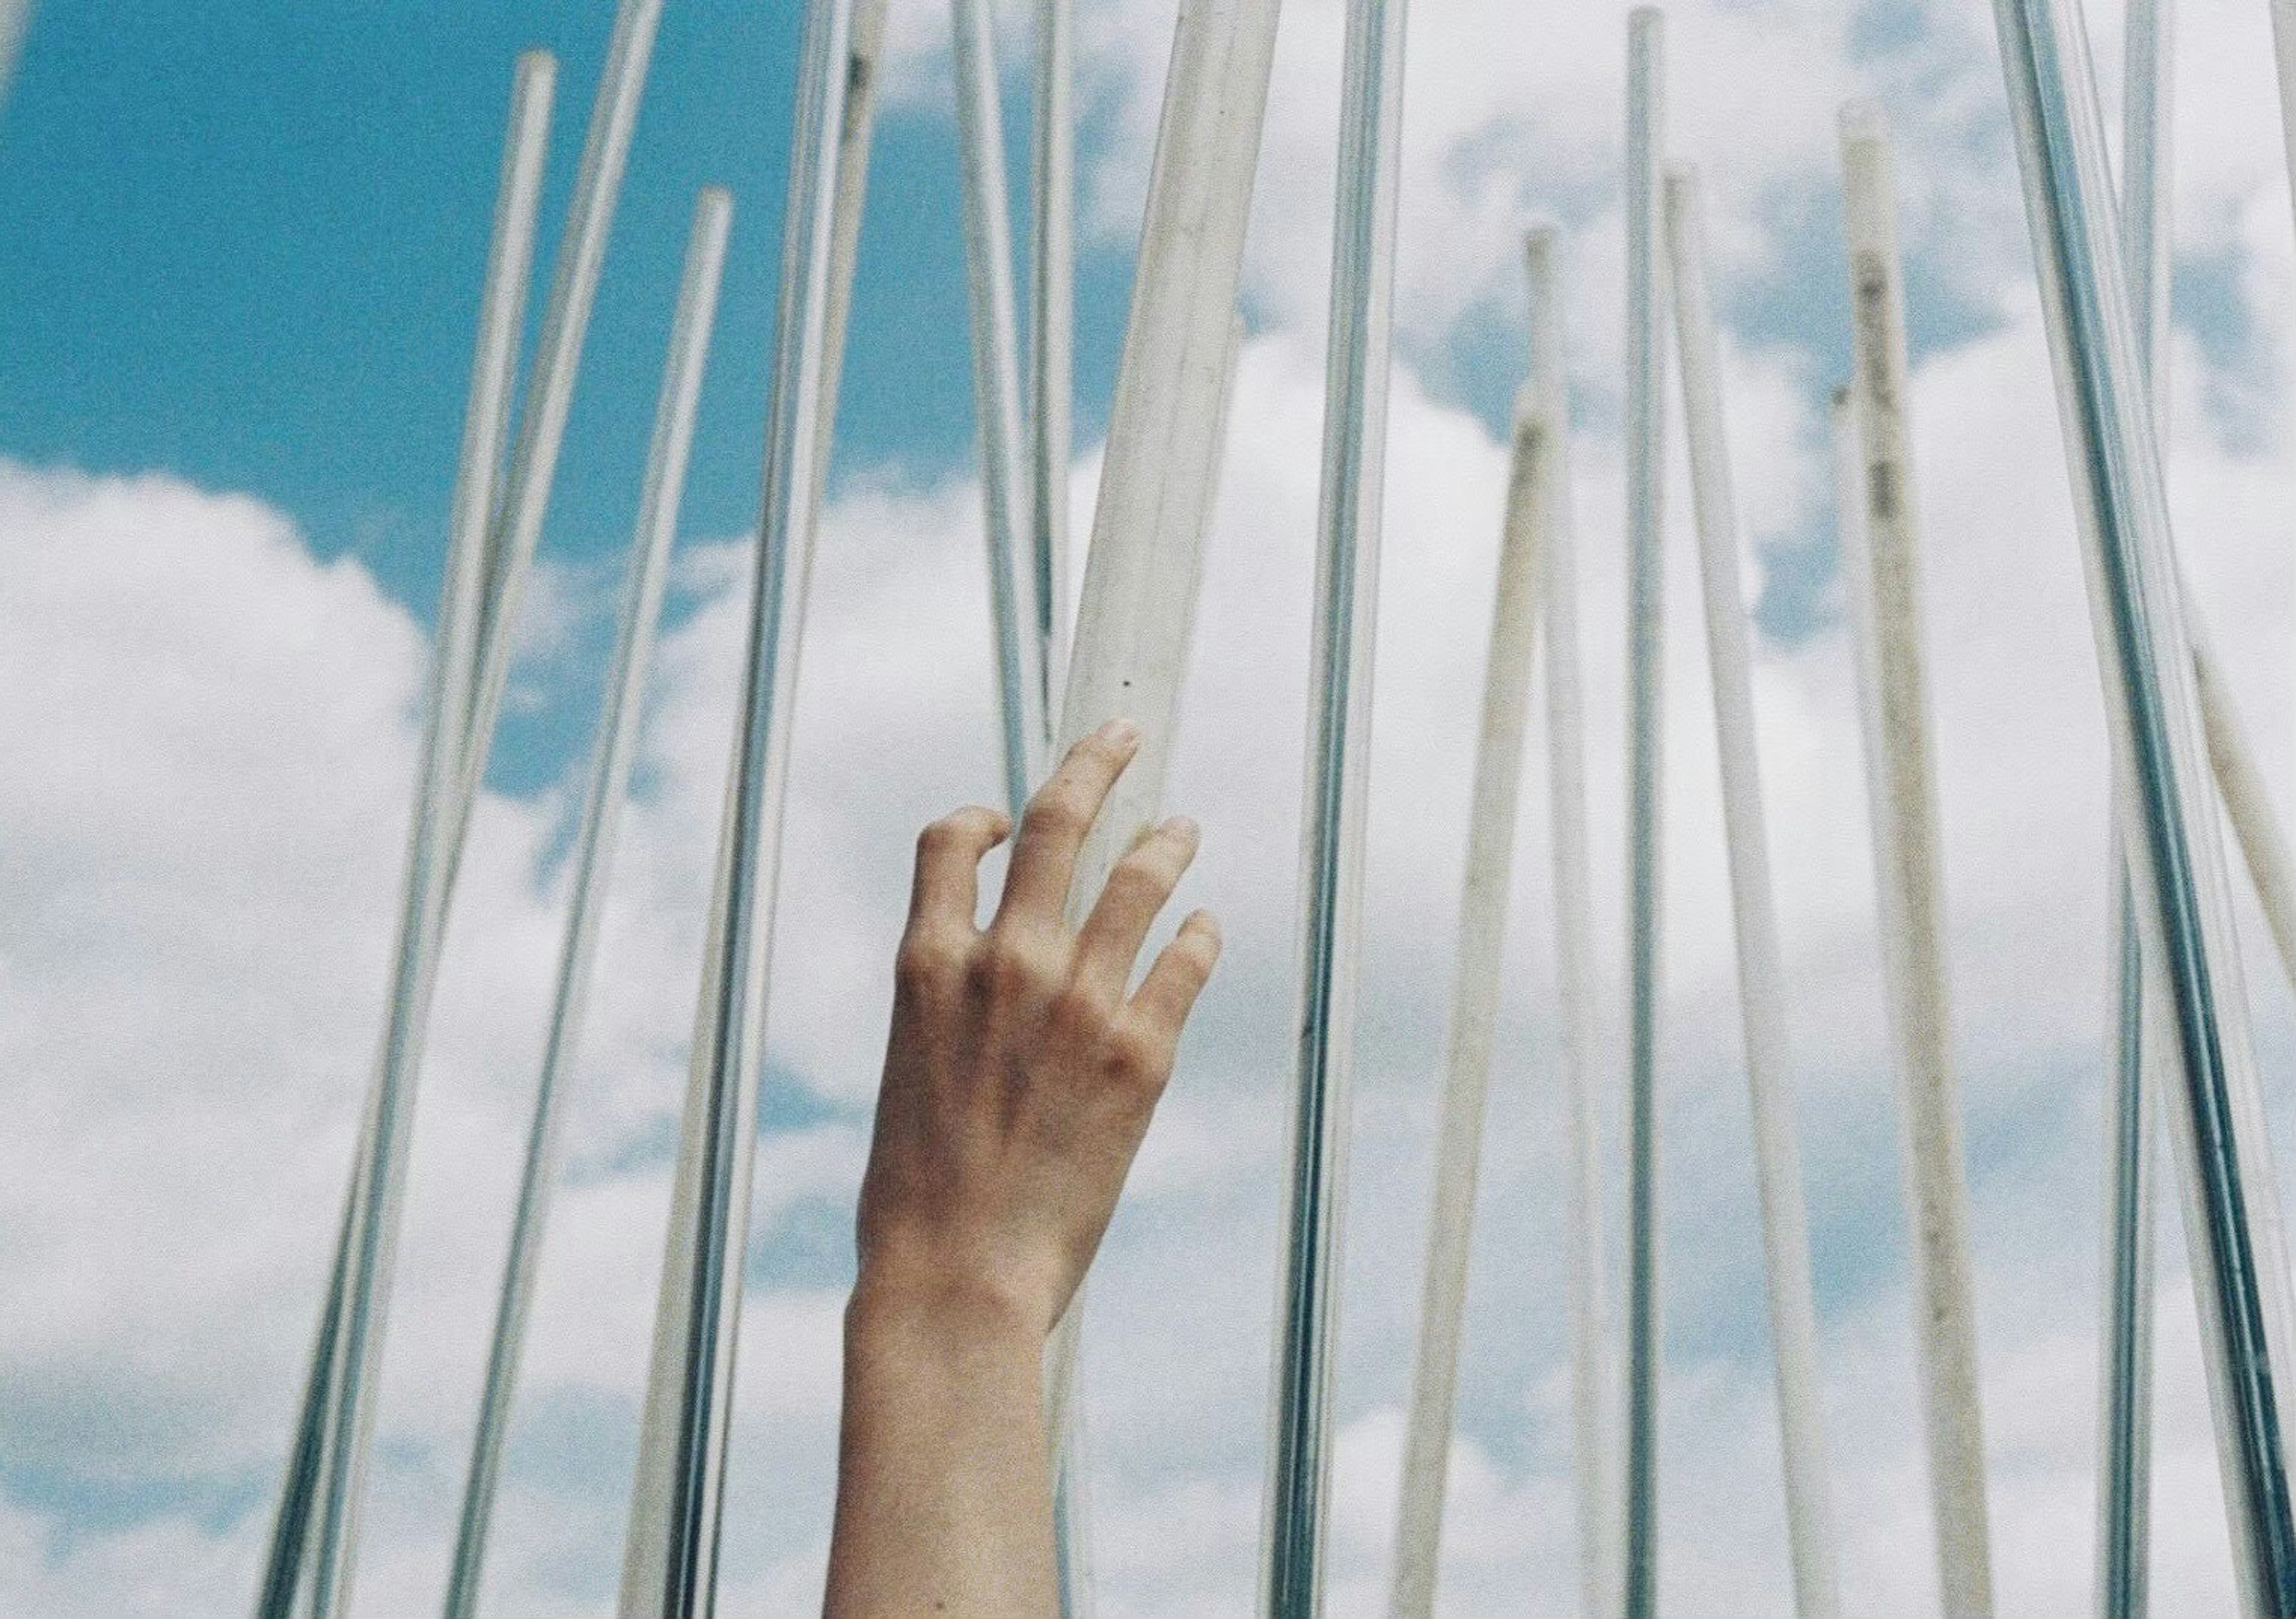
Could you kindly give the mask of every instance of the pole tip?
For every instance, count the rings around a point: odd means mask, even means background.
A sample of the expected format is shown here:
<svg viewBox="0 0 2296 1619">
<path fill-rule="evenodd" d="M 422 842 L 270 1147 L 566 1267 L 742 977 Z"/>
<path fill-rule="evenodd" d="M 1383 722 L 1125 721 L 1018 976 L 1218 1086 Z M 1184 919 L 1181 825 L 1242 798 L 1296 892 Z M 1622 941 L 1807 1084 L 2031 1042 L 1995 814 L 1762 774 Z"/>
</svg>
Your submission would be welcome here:
<svg viewBox="0 0 2296 1619">
<path fill-rule="evenodd" d="M 1879 102 L 1869 98 L 1858 98 L 1844 102 L 1837 115 L 1841 139 L 1846 143 L 1886 142 L 1889 135 L 1889 117 Z"/>
</svg>

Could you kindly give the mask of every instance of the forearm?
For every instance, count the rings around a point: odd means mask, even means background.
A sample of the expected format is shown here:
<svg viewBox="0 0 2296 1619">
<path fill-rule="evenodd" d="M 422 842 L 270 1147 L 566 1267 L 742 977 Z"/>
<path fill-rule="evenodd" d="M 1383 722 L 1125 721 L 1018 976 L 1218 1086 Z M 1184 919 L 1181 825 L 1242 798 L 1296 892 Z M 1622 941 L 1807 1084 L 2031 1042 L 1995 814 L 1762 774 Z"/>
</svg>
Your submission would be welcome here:
<svg viewBox="0 0 2296 1619">
<path fill-rule="evenodd" d="M 1041 1391 L 1041 1335 L 1018 1318 L 996 1311 L 921 1301 L 864 1283 L 849 1304 L 838 1501 L 824 1607 L 829 1619 L 939 1614 L 1005 1619 L 1056 1612 L 1054 1549 Z"/>
</svg>

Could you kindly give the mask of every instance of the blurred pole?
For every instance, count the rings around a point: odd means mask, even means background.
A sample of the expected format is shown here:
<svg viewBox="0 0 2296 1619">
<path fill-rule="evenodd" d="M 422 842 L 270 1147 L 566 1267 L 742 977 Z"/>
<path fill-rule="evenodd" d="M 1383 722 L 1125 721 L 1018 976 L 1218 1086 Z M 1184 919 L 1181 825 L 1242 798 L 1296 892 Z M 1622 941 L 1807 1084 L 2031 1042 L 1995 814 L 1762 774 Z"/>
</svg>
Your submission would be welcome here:
<svg viewBox="0 0 2296 1619">
<path fill-rule="evenodd" d="M 1069 597 L 1069 476 L 1072 448 L 1075 162 L 1073 0 L 1037 0 L 1029 409 L 1031 522 L 1046 711 L 1050 714 L 1062 691 L 1068 652 L 1066 618 Z"/>
<path fill-rule="evenodd" d="M 1585 731 L 1578 626 L 1567 353 L 1563 332 L 1556 230 L 1542 226 L 1527 241 L 1531 374 L 1526 392 L 1543 425 L 1546 527 L 1538 544 L 1546 568 L 1543 592 L 1559 1042 L 1567 1119 L 1566 1240 L 1581 1612 L 1591 1619 L 1610 1614 L 1615 1606 L 1612 1459 L 1612 1376 L 1606 1288 L 1601 1093 L 1597 1083 L 1590 879 L 1585 785 Z"/>
<path fill-rule="evenodd" d="M 1068 905 L 1071 926 L 1090 912 L 1116 863 L 1159 818 L 1198 601 L 1202 548 L 1218 480 L 1228 400 L 1241 330 L 1235 309 L 1276 32 L 1279 0 L 1190 0 L 1178 18 L 1144 219 L 1060 723 L 1061 752 L 1114 716 L 1135 720 L 1143 740 L 1080 852 Z M 1083 1296 L 1081 1289 L 1047 1345 L 1046 1419 L 1055 1457 L 1070 1451 Z"/>
<path fill-rule="evenodd" d="M 694 1619 L 714 1606 L 758 1090 L 764 1063 L 771 951 L 791 730 L 822 466 L 818 436 L 830 429 L 823 410 L 844 97 L 850 63 L 851 0 L 811 0 L 807 10 L 790 168 L 750 644 L 723 851 L 723 903 L 702 977 L 702 1026 L 690 1081 L 619 1604 L 623 1615 Z"/>
<path fill-rule="evenodd" d="M 1892 972 L 1890 1021 L 1898 1048 L 1927 1448 L 1944 1611 L 1955 1619 L 1989 1615 L 1992 1605 L 1978 1353 L 1960 1101 L 1952 1058 L 1940 830 L 1920 624 L 1917 497 L 1911 455 L 1910 381 L 1890 147 L 1879 110 L 1861 103 L 1844 110 L 1842 126 L 1863 495 L 1878 761 L 1873 767 L 1877 884 Z"/>
<path fill-rule="evenodd" d="M 1345 47 L 1328 349 L 1301 875 L 1300 995 L 1286 1202 L 1286 1246 L 1280 1277 L 1261 1601 L 1270 1619 L 1308 1619 L 1322 1611 L 1332 1458 L 1330 1428 L 1358 958 L 1362 865 L 1371 729 L 1407 0 L 1349 0 Z"/>
<path fill-rule="evenodd" d="M 1422 1301 L 1405 1443 L 1397 1549 L 1389 1611 L 1398 1619 L 1427 1619 L 1433 1607 L 1481 1142 L 1500 990 L 1521 774 L 1538 615 L 1539 538 L 1553 524 L 1544 509 L 1553 498 L 1546 425 L 1534 409 L 1515 419 L 1476 758 Z"/>
<path fill-rule="evenodd" d="M 2158 1088 L 2159 1030 L 2148 1018 L 2147 1001 L 2165 1010 L 2158 963 L 2144 961 L 2133 911 L 2125 827 L 2116 805 L 2111 838 L 2110 923 L 2112 1012 L 2105 1043 L 2107 1204 L 2104 1326 L 2101 1342 L 2096 1604 L 2100 1619 L 2144 1619 L 2149 1608 L 2149 1533 L 2154 1279 L 2151 1093 Z M 2169 423 L 2174 78 L 2174 0 L 2128 0 L 2125 9 L 2124 171 L 2120 213 L 2121 243 L 2152 431 L 2165 450 Z"/>
<path fill-rule="evenodd" d="M 1642 6 L 1629 19 L 1626 197 L 1627 306 L 1628 788 L 1628 1278 L 1620 1603 L 1627 1619 L 1650 1619 L 1657 1608 L 1658 1409 L 1660 1374 L 1656 1068 L 1661 949 L 1663 706 L 1663 348 L 1659 168 L 1664 146 L 1664 15 L 1656 7 Z"/>
<path fill-rule="evenodd" d="M 682 495 L 726 253 L 733 203 L 727 192 L 710 186 L 699 194 L 659 401 L 618 640 L 609 669 L 589 788 L 573 854 L 572 897 L 484 1384 L 445 1607 L 447 1619 L 467 1619 L 475 1611 L 501 1460 L 557 1166 L 561 1102 L 578 1048 L 598 925 L 611 871 L 615 838 L 635 753 L 644 691 Z"/>
<path fill-rule="evenodd" d="M 1043 648 L 1031 547 L 1024 541 L 1022 435 L 1010 225 L 996 61 L 988 0 L 951 0 L 964 232 L 966 245 L 975 407 L 980 448 L 1005 782 L 1009 809 L 1016 824 L 1043 770 L 1046 736 Z"/>
<path fill-rule="evenodd" d="M 393 1089 L 419 1048 L 445 899 L 440 855 L 465 741 L 460 728 L 474 673 L 486 540 L 508 427 L 532 258 L 557 67 L 548 53 L 529 52 L 516 63 L 450 521 L 447 560 L 430 675 L 430 714 L 413 825 L 384 1043 L 365 1107 L 328 1287 L 256 1610 L 265 1619 L 284 1619 L 297 1603 L 318 1547 L 311 1534 L 340 1437 L 338 1402 L 343 1387 L 346 1307 L 355 1249 L 370 1208 L 370 1178 L 381 1142 Z"/>
<path fill-rule="evenodd" d="M 9 92 L 29 26 L 32 12 L 31 0 L 0 0 L 0 111 L 4 111 Z"/>
<path fill-rule="evenodd" d="M 2082 17 L 2047 0 L 1996 0 L 1997 21 L 2055 372 L 2072 492 L 2083 545 L 2144 954 L 2161 960 L 2170 987 L 2178 1066 L 2172 1117 L 2185 1191 L 2185 1217 L 2243 1610 L 2254 1615 L 2296 1613 L 2296 1541 L 2283 1427 L 2292 1341 L 2287 1256 L 2249 1030 L 2246 1001 L 2161 465 L 2111 193 L 2102 124 Z"/>
<path fill-rule="evenodd" d="M 813 518 L 815 524 L 828 486 L 849 323 L 862 231 L 889 0 L 852 0 L 846 87 L 839 136 L 824 345 L 822 367 Z"/>
<path fill-rule="evenodd" d="M 1707 279 L 1701 191 L 1695 170 L 1676 168 L 1667 176 L 1665 210 L 1687 447 L 1689 454 L 1729 862 L 1745 1059 L 1751 1097 L 1779 1412 L 1788 1529 L 1798 1611 L 1806 1619 L 1830 1618 L 1840 1612 L 1833 1513 L 1787 1020 L 1785 981 L 1761 788 L 1746 610 L 1738 566 L 1742 541 L 1725 425 L 1719 352 Z"/>
</svg>

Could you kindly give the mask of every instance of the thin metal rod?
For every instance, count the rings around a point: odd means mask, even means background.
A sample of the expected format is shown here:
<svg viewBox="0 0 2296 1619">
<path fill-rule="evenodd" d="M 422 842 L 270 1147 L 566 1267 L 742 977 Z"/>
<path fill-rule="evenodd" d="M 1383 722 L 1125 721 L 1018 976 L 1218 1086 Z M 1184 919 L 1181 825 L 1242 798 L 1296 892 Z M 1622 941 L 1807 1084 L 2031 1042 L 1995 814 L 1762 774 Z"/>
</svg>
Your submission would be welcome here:
<svg viewBox="0 0 2296 1619">
<path fill-rule="evenodd" d="M 354 1259 L 371 1201 L 369 1180 L 387 1129 L 399 1126 L 390 1109 L 402 1075 L 392 1067 L 418 1053 L 444 895 L 438 846 L 457 779 L 453 769 L 434 770 L 433 751 L 451 764 L 462 754 L 461 720 L 472 679 L 488 527 L 508 427 L 526 297 L 530 277 L 557 64 L 547 53 L 530 52 L 516 62 L 451 514 L 447 563 L 430 679 L 432 702 L 414 817 L 384 1043 L 365 1108 L 343 1216 L 257 1611 L 283 1619 L 296 1604 L 324 1539 L 312 1537 L 334 1466 L 330 1446 L 339 1442 L 346 1317 Z M 405 1049 L 411 1031 L 416 1051 Z"/>
<path fill-rule="evenodd" d="M 1707 278 L 1701 187 L 1694 169 L 1676 169 L 1666 180 L 1666 218 L 1686 441 L 1689 455 L 1729 861 L 1744 1050 L 1751 1108 L 1778 1403 L 1791 1557 L 1798 1612 L 1809 1619 L 1840 1613 L 1833 1506 L 1825 1445 L 1808 1233 L 1787 1026 L 1785 980 L 1761 789 L 1746 610 L 1739 573 L 1741 535 L 1725 425 L 1718 345 Z"/>
<path fill-rule="evenodd" d="M 32 0 L 0 0 L 0 111 L 4 110 L 32 14 Z"/>
<path fill-rule="evenodd" d="M 1898 1050 L 1923 1406 L 1942 1600 L 1947 1614 L 1964 1619 L 1991 1613 L 1989 1549 L 1967 1193 L 1957 1078 L 1952 1062 L 1939 820 L 1920 626 L 1917 501 L 1910 449 L 1910 381 L 1890 147 L 1878 110 L 1857 104 L 1844 110 L 1842 130 L 1863 495 L 1878 762 L 1874 765 L 1876 879 L 1892 972 L 1890 1018 Z"/>
<path fill-rule="evenodd" d="M 1072 443 L 1075 162 L 1073 0 L 1037 0 L 1030 269 L 1029 414 L 1031 522 L 1038 618 L 1047 713 L 1062 691 L 1068 652 L 1069 548 L 1069 483 Z"/>
<path fill-rule="evenodd" d="M 1216 493 L 1240 325 L 1235 314 L 1245 237 L 1272 70 L 1279 0 L 1196 0 L 1180 11 L 1160 119 L 1149 193 L 1061 718 L 1062 750 L 1112 717 L 1130 717 L 1141 729 L 1142 743 L 1080 852 L 1069 902 L 1072 924 L 1090 909 L 1117 862 L 1159 816 L 1198 601 L 1203 543 Z M 1047 1425 L 1055 1457 L 1069 1449 L 1082 1311 L 1081 1290 L 1047 1345 Z"/>
<path fill-rule="evenodd" d="M 448 1619 L 467 1619 L 475 1611 L 505 1435 L 557 1168 L 562 1100 L 578 1048 L 599 920 L 611 875 L 617 830 L 635 753 L 643 697 L 678 516 L 730 228 L 732 199 L 713 186 L 698 198 L 659 401 L 618 640 L 609 671 L 589 787 L 574 850 L 572 895 L 444 1608 Z"/>
<path fill-rule="evenodd" d="M 2186 1227 L 2243 1609 L 2252 1615 L 2296 1613 L 2296 1539 L 2283 1425 L 2292 1341 L 2286 1252 L 2249 1034 L 2246 1002 L 2164 488 L 2120 254 L 2087 36 L 2079 13 L 2044 0 L 1997 0 L 1996 15 L 2058 388 L 2070 483 L 2081 534 L 2144 952 L 2161 960 L 2171 987 L 2178 1066 L 2172 1118 L 2183 1175 Z"/>
<path fill-rule="evenodd" d="M 676 1397 L 648 1398 L 648 1419 L 668 1414 L 667 1432 L 644 1433 L 622 1611 L 693 1619 L 713 1609 L 758 1087 L 763 1067 L 771 950 L 791 729 L 818 496 L 819 434 L 830 429 L 821 413 L 844 94 L 849 61 L 851 0 L 809 0 L 791 160 L 750 641 L 726 841 L 732 852 L 720 947 L 705 965 L 703 995 L 711 1013 L 687 1107 L 697 1150 L 683 1162 L 674 1200 L 668 1264 L 683 1267 L 681 1309 L 671 1356 L 657 1355 L 649 1383 L 676 1386 Z"/>
<path fill-rule="evenodd" d="M 1591 887 L 1585 783 L 1585 739 L 1570 470 L 1568 361 L 1562 324 L 1557 232 L 1546 226 L 1531 232 L 1526 245 L 1531 370 L 1524 395 L 1542 422 L 1548 496 L 1541 508 L 1548 525 L 1539 542 L 1546 566 L 1543 598 L 1559 1046 L 1566 1112 L 1566 1287 L 1570 1333 L 1573 1434 L 1581 1610 L 1590 1619 L 1615 1611 L 1616 1590 L 1613 1473 L 1613 1375 L 1607 1299 L 1601 1100 L 1596 1073 Z"/>
<path fill-rule="evenodd" d="M 2267 0 L 2272 25 L 2284 143 L 2284 163 L 2292 188 L 2296 186 L 2296 0 Z"/>
<path fill-rule="evenodd" d="M 1349 0 L 1344 58 L 1329 336 L 1300 889 L 1300 995 L 1286 1205 L 1286 1246 L 1279 1287 L 1262 1590 L 1262 1610 L 1273 1619 L 1305 1619 L 1322 1612 L 1332 1456 L 1330 1431 L 1358 953 L 1363 838 L 1370 748 L 1406 0 Z"/>
<path fill-rule="evenodd" d="M 1656 1061 L 1661 961 L 1663 701 L 1663 301 L 1659 170 L 1664 147 L 1664 17 L 1655 7 L 1643 6 L 1629 18 L 1626 206 L 1627 270 L 1628 822 L 1628 1251 L 1621 1609 L 1628 1619 L 1652 1619 L 1658 1600 L 1658 1419 L 1660 1370 Z"/>
<path fill-rule="evenodd" d="M 1425 1619 L 1431 1614 L 1439 1571 L 1442 1522 L 1481 1145 L 1500 991 L 1523 749 L 1538 618 L 1539 538 L 1553 525 L 1542 508 L 1553 497 L 1545 422 L 1535 413 L 1516 417 L 1474 773 L 1421 1311 L 1406 1431 L 1397 1548 L 1389 1611 L 1398 1619 Z"/>
<path fill-rule="evenodd" d="M 2185 629 L 2194 664 L 2197 695 L 2210 764 L 2226 814 L 2285 975 L 2296 985 L 2296 867 L 2221 664 L 2214 654 L 2204 622 L 2188 585 L 2184 588 Z"/>
<path fill-rule="evenodd" d="M 2112 1013 L 2105 1043 L 2107 1210 L 2104 1328 L 2101 1338 L 2096 1604 L 2101 1619 L 2144 1619 L 2149 1609 L 2149 1524 L 2154 1288 L 2152 1092 L 2159 1087 L 2159 1020 L 2148 1018 L 2148 1000 L 2165 1010 L 2158 963 L 2144 961 L 2134 913 L 2125 827 L 2116 808 L 2112 828 L 2109 884 Z M 2147 377 L 2150 426 L 2165 448 L 2169 417 L 2173 162 L 2174 0 L 2128 0 L 2125 9 L 2124 154 L 2120 245 L 2137 324 L 2138 359 Z"/>
<path fill-rule="evenodd" d="M 1007 806 L 1017 820 L 1043 771 L 1046 696 L 1041 627 L 1032 545 L 1024 539 L 1022 433 L 1009 216 L 996 50 L 988 0 L 951 0 L 964 228 L 966 248 L 976 421 L 980 449 Z"/>
<path fill-rule="evenodd" d="M 862 232 L 889 0 L 853 0 L 844 102 L 838 143 L 838 165 L 819 413 L 814 522 L 828 489 L 846 344 Z"/>
</svg>

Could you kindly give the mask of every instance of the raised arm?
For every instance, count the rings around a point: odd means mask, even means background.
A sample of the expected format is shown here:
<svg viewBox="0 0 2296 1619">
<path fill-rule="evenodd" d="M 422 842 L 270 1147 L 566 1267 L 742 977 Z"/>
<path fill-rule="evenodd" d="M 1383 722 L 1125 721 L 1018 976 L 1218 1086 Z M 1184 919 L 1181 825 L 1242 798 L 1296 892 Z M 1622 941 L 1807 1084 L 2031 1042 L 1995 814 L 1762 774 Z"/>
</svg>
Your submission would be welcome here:
<svg viewBox="0 0 2296 1619">
<path fill-rule="evenodd" d="M 1139 744 L 1136 728 L 1119 720 L 1078 744 L 1027 808 L 994 920 L 976 926 L 979 863 L 1010 830 L 1007 817 L 983 808 L 963 809 L 928 828 L 919 840 L 912 910 L 898 955 L 890 1038 L 858 1214 L 859 1275 L 847 1313 L 840 1483 L 824 1611 L 833 1619 L 948 1615 L 1004 1619 L 1055 1613 L 1054 1547 L 1040 1378 L 1043 1346 L 1098 1247 L 1171 1068 L 1180 1031 L 1220 952 L 1217 925 L 1206 912 L 1191 915 L 1134 993 L 1127 994 L 1142 944 L 1197 849 L 1198 830 L 1182 818 L 1158 826 L 1119 864 L 1083 928 L 1071 933 L 1062 913 L 1084 836 Z"/>
</svg>

